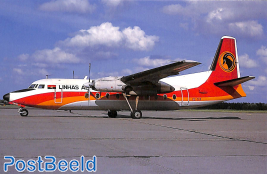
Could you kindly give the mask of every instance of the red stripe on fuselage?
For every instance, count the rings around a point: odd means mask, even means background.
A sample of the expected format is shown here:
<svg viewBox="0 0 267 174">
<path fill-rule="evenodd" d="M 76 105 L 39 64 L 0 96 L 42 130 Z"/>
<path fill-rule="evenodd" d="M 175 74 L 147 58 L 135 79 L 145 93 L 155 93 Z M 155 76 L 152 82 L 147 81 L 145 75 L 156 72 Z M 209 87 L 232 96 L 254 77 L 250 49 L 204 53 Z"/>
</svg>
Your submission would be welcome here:
<svg viewBox="0 0 267 174">
<path fill-rule="evenodd" d="M 86 92 L 63 92 L 63 103 L 54 103 L 55 97 L 54 99 L 55 93 L 51 92 L 47 93 L 38 94 L 26 97 L 14 101 L 12 102 L 28 106 L 35 107 L 50 109 L 57 109 L 66 104 L 75 102 L 89 100 L 84 97 Z M 201 99 L 203 101 L 205 101 L 205 98 L 209 98 L 224 97 L 228 96 L 231 98 L 236 98 L 240 97 L 236 91 L 237 85 L 235 88 L 229 87 L 225 87 L 221 88 L 214 85 L 214 84 L 207 81 L 207 82 L 197 88 L 189 89 L 189 101 L 193 101 Z M 115 95 L 119 93 L 113 92 L 109 93 L 109 98 L 106 97 L 107 92 L 91 92 L 91 96 L 95 96 L 98 93 L 100 94 L 100 98 L 96 100 L 124 100 L 125 100 L 121 93 L 120 93 L 119 99 Z M 176 101 L 180 101 L 183 93 L 183 100 L 188 100 L 188 95 L 187 90 L 183 90 L 181 94 L 180 90 L 179 91 L 175 91 L 171 93 L 166 94 L 169 99 L 172 99 L 173 95 L 176 95 Z M 151 96 L 150 100 L 164 101 L 163 94 L 158 94 L 158 98 Z M 135 100 L 137 96 L 131 96 L 128 100 Z M 48 105 L 43 105 L 41 104 L 49 101 L 53 101 Z M 147 100 L 147 98 L 143 96 L 140 96 L 140 100 Z M 57 99 L 60 99 L 61 95 L 60 96 L 61 92 L 58 92 Z M 79 100 L 76 98 L 79 97 Z"/>
</svg>

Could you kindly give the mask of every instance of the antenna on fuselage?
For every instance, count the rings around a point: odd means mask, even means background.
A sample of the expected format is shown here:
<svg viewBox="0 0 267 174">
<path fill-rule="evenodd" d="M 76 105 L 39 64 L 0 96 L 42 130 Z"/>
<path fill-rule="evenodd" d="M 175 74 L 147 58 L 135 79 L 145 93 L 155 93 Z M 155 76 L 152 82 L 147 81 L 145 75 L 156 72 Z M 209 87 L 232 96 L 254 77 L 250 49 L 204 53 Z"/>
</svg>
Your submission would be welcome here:
<svg viewBox="0 0 267 174">
<path fill-rule="evenodd" d="M 48 79 L 48 76 L 52 76 L 48 74 L 44 76 L 46 77 L 44 78 Z"/>
<path fill-rule="evenodd" d="M 74 69 L 73 71 L 73 80 L 74 78 Z"/>
</svg>

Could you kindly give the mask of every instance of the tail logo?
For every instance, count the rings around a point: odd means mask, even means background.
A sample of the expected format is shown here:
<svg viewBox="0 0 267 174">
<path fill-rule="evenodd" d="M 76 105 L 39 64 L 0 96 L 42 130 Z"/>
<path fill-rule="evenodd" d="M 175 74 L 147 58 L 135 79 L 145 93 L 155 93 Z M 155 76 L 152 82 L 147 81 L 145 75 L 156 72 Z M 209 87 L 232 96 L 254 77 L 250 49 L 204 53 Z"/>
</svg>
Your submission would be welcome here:
<svg viewBox="0 0 267 174">
<path fill-rule="evenodd" d="M 235 58 L 233 54 L 232 53 L 225 51 L 227 52 L 224 52 L 220 55 L 219 60 L 219 64 L 222 70 L 226 72 L 232 72 L 235 68 L 236 67 Z"/>
</svg>

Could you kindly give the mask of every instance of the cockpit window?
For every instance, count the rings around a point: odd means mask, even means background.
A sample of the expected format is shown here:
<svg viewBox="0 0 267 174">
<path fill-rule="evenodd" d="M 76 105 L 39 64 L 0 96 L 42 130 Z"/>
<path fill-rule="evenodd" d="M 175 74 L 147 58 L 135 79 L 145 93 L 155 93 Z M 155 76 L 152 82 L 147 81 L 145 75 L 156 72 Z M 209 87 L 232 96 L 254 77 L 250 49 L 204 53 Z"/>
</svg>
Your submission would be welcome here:
<svg viewBox="0 0 267 174">
<path fill-rule="evenodd" d="M 40 84 L 38 87 L 38 89 L 42 89 L 46 86 L 44 84 Z"/>
<path fill-rule="evenodd" d="M 37 84 L 32 84 L 28 87 L 31 88 L 36 88 L 37 86 Z"/>
</svg>

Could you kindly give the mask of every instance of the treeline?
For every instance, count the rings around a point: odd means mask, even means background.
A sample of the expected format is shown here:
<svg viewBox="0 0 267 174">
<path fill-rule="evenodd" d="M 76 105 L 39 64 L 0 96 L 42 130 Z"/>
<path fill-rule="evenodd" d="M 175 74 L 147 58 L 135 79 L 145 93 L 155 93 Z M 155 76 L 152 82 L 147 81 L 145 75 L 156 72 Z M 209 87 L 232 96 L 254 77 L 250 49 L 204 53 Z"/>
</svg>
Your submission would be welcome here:
<svg viewBox="0 0 267 174">
<path fill-rule="evenodd" d="M 245 103 L 247 102 L 239 103 L 231 103 L 223 102 L 221 103 L 220 103 L 208 106 L 202 107 L 200 108 L 203 109 L 225 109 L 242 110 L 267 110 L 267 104 L 263 103 Z"/>
</svg>

